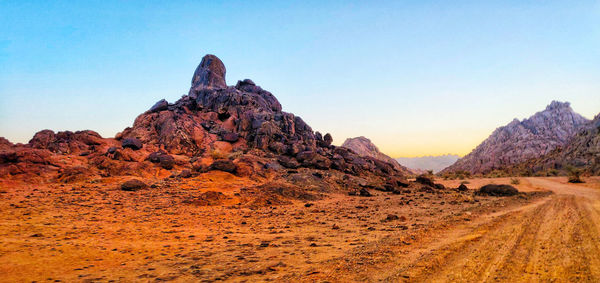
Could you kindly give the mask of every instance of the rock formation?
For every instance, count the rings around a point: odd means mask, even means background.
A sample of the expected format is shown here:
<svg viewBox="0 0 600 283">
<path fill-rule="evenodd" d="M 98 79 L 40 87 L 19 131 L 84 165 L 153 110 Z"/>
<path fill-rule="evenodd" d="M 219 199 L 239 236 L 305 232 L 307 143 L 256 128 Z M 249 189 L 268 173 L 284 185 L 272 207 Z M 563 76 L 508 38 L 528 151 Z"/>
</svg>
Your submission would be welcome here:
<svg viewBox="0 0 600 283">
<path fill-rule="evenodd" d="M 113 139 L 106 139 L 91 131 L 53 133 L 49 130 L 40 131 L 27 145 L 13 145 L 0 139 L 0 176 L 17 176 L 34 170 L 34 175 L 69 172 L 73 174 L 82 170 L 65 170 L 74 166 L 85 168 L 86 174 L 105 176 L 134 175 L 143 177 L 155 173 L 152 168 L 163 170 L 192 170 L 199 173 L 215 170 L 250 176 L 263 176 L 268 170 L 282 172 L 288 169 L 306 168 L 313 170 L 331 170 L 384 183 L 391 178 L 401 178 L 403 173 L 400 167 L 369 157 L 362 157 L 347 148 L 332 146 L 332 135 L 315 132 L 299 117 L 283 111 L 281 105 L 273 95 L 248 79 L 238 81 L 235 86 L 227 86 L 225 79 L 226 69 L 220 59 L 213 55 L 206 55 L 194 73 L 189 93 L 174 103 L 161 100 L 136 118 L 132 126 L 125 129 Z M 31 170 L 33 163 L 37 169 Z"/>
<path fill-rule="evenodd" d="M 347 148 L 362 156 L 374 158 L 390 164 L 399 171 L 410 175 L 411 171 L 405 167 L 399 164 L 396 160 L 381 152 L 379 150 L 376 145 L 371 142 L 371 140 L 363 136 L 352 138 L 347 138 L 341 146 Z"/>
<path fill-rule="evenodd" d="M 580 169 L 592 175 L 600 175 L 600 113 L 595 118 L 573 137 L 564 145 L 538 158 L 531 159 L 515 166 L 509 170 L 513 174 L 524 175 L 537 174 L 541 172 L 551 175 L 554 173 L 563 173 L 567 170 L 569 166 Z"/>
<path fill-rule="evenodd" d="M 563 146 L 580 130 L 590 121 L 572 110 L 568 102 L 553 101 L 546 109 L 522 121 L 516 119 L 507 125 L 497 129 L 483 142 L 470 153 L 442 171 L 442 173 L 447 172 L 465 171 L 475 174 L 485 174 L 495 170 L 502 170 L 508 167 L 549 153 L 558 147 Z"/>
</svg>

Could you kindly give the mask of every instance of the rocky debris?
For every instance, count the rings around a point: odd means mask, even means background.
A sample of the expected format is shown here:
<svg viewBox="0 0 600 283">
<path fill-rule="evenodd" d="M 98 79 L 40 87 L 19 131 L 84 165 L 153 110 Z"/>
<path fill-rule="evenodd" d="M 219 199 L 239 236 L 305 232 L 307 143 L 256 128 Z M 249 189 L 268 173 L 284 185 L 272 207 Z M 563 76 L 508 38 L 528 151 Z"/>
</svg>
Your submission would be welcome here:
<svg viewBox="0 0 600 283">
<path fill-rule="evenodd" d="M 447 172 L 466 171 L 472 174 L 485 174 L 494 170 L 503 169 L 549 153 L 559 147 L 566 145 L 569 140 L 584 127 L 589 124 L 589 120 L 574 112 L 568 102 L 553 101 L 544 111 L 539 112 L 527 119 L 520 121 L 516 119 L 507 125 L 497 129 L 483 142 L 470 153 L 451 166 L 443 170 L 442 173 Z"/>
<path fill-rule="evenodd" d="M 145 183 L 137 179 L 133 179 L 127 181 L 122 184 L 121 185 L 121 190 L 126 191 L 135 191 L 146 188 L 147 186 Z"/>
<path fill-rule="evenodd" d="M 228 160 L 215 160 L 208 168 L 208 170 L 218 170 L 230 173 L 234 173 L 235 172 L 237 167 L 236 166 L 232 161 Z"/>
<path fill-rule="evenodd" d="M 512 186 L 503 184 L 501 185 L 492 184 L 488 184 L 480 188 L 477 192 L 478 195 L 500 196 L 511 196 L 516 195 L 520 192 L 517 189 Z"/>
<path fill-rule="evenodd" d="M 123 139 L 121 144 L 122 148 L 130 148 L 134 150 L 138 150 L 142 148 L 143 146 L 142 142 L 139 139 L 135 138 L 127 138 Z"/>
<path fill-rule="evenodd" d="M 165 99 L 161 99 L 161 100 L 157 102 L 151 107 L 149 111 L 152 112 L 158 112 L 163 111 L 168 109 L 168 103 Z"/>
<path fill-rule="evenodd" d="M 401 165 L 394 159 L 380 152 L 378 148 L 371 141 L 371 140 L 363 136 L 358 137 L 346 139 L 342 145 L 342 147 L 348 148 L 360 155 L 370 157 L 387 163 L 394 167 L 397 170 L 406 174 L 409 174 L 410 172 L 407 168 Z"/>
</svg>

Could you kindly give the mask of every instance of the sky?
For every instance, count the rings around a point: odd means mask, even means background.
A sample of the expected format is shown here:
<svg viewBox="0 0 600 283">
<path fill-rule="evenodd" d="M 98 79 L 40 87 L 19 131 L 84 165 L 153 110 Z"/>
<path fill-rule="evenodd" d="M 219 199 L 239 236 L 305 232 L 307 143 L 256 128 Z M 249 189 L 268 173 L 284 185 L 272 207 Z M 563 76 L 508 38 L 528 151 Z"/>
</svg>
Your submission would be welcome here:
<svg viewBox="0 0 600 283">
<path fill-rule="evenodd" d="M 234 85 L 238 80 L 249 78 L 276 96 L 286 111 L 301 117 L 316 131 L 333 134 L 334 144 L 340 144 L 348 137 L 367 136 L 385 153 L 393 157 L 406 157 L 452 153 L 464 156 L 496 129 L 516 118 L 522 119 L 544 109 L 552 100 L 569 101 L 575 111 L 590 119 L 600 112 L 600 1 L 14 1 L 0 0 L 0 134 L 13 142 L 26 142 L 39 130 L 95 130 L 105 137 L 111 137 L 134 122 L 134 118 L 163 97 L 172 103 L 188 92 L 193 72 L 205 54 L 215 54 L 226 64 L 227 84 Z"/>
</svg>

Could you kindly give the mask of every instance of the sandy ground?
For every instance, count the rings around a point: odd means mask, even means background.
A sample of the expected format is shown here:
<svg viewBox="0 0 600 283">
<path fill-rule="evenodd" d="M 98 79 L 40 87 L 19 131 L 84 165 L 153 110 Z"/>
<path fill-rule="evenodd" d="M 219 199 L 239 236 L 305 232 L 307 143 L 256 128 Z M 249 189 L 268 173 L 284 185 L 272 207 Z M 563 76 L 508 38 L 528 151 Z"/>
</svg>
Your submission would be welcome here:
<svg viewBox="0 0 600 283">
<path fill-rule="evenodd" d="M 397 195 L 374 191 L 375 197 L 362 197 L 334 194 L 310 203 L 295 201 L 291 204 L 254 209 L 235 207 L 236 194 L 249 181 L 224 173 L 195 179 L 183 184 L 135 192 L 122 192 L 111 182 L 95 183 L 32 185 L 7 182 L 0 183 L 0 282 L 101 281 L 249 281 L 327 281 L 336 282 L 359 281 L 544 281 L 549 280 L 598 282 L 600 278 L 599 223 L 600 178 L 590 178 L 586 184 L 568 185 L 565 178 L 522 178 L 518 188 L 528 194 L 512 197 L 481 197 L 453 192 L 414 192 Z M 221 191 L 232 197 L 230 204 L 219 206 L 203 206 L 187 204 L 183 201 L 207 190 Z M 510 179 L 469 180 L 470 189 L 489 183 L 510 183 Z M 460 181 L 441 181 L 454 188 Z M 398 220 L 386 220 L 389 214 L 399 216 Z M 226 178 L 228 186 L 220 186 Z"/>
</svg>

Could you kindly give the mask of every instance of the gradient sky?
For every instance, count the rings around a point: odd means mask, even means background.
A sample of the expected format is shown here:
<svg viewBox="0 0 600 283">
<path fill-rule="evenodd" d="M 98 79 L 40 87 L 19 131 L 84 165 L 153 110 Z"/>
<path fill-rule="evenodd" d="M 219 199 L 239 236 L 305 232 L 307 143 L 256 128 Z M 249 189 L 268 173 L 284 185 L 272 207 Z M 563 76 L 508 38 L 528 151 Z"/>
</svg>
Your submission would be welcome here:
<svg viewBox="0 0 600 283">
<path fill-rule="evenodd" d="M 250 78 L 277 97 L 285 110 L 302 117 L 315 130 L 332 133 L 335 144 L 341 144 L 345 138 L 363 135 L 371 138 L 382 151 L 394 157 L 451 153 L 466 154 L 497 128 L 516 118 L 522 119 L 542 110 L 553 100 L 570 101 L 574 110 L 590 119 L 600 111 L 600 1 L 221 1 L 12 1 L 0 0 L 0 135 L 14 142 L 27 142 L 38 130 L 94 130 L 109 138 L 133 123 L 134 118 L 163 97 L 172 102 L 188 91 L 193 72 L 204 54 L 211 53 L 221 57 L 227 68 L 227 83 L 233 85 L 238 79 Z"/>
</svg>

